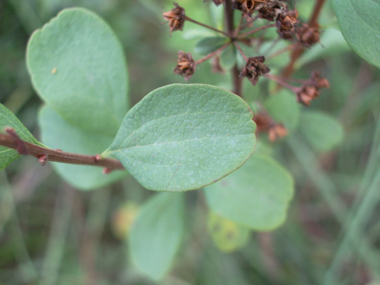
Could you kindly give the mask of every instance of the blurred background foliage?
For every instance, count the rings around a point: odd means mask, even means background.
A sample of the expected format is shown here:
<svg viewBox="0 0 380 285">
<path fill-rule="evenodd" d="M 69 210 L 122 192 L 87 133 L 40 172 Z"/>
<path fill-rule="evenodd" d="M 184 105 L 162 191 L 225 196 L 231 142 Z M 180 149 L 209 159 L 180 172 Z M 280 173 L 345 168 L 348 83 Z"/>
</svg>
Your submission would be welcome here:
<svg viewBox="0 0 380 285">
<path fill-rule="evenodd" d="M 316 152 L 301 135 L 295 135 L 267 149 L 292 173 L 296 181 L 296 195 L 291 204 L 287 221 L 281 228 L 269 233 L 250 233 L 222 219 L 220 233 L 214 233 L 212 225 L 219 218 L 212 216 L 209 222 L 202 191 L 192 191 L 186 194 L 189 213 L 184 241 L 171 271 L 160 284 L 321 284 L 326 276 L 332 272 L 331 261 L 337 262 L 340 270 L 335 270 L 343 284 L 375 284 L 380 274 L 379 236 L 380 232 L 379 210 L 361 212 L 360 227 L 349 222 L 352 210 L 359 207 L 368 187 L 380 187 L 373 178 L 380 165 L 378 156 L 380 133 L 378 118 L 380 103 L 379 71 L 362 60 L 350 50 L 338 31 L 338 23 L 329 0 L 320 17 L 322 33 L 321 45 L 308 49 L 300 60 L 294 78 L 308 78 L 313 70 L 319 69 L 329 80 L 332 87 L 311 104 L 310 109 L 322 111 L 338 119 L 345 129 L 344 139 L 340 146 L 326 153 Z M 48 165 L 41 167 L 34 158 L 22 157 L 0 173 L 0 282 L 9 284 L 156 284 L 135 269 L 128 257 L 125 236 L 141 203 L 153 192 L 143 189 L 131 176 L 109 187 L 90 192 L 80 192 L 63 183 Z M 31 33 L 48 21 L 63 8 L 79 6 L 95 11 L 109 23 L 123 44 L 127 58 L 130 80 L 130 96 L 133 105 L 153 89 L 175 82 L 183 83 L 183 78 L 173 74 L 178 49 L 191 53 L 200 36 L 213 34 L 191 23 L 185 23 L 184 32 L 175 32 L 170 38 L 168 27 L 163 24 L 162 12 L 172 9 L 172 1 L 73 0 L 1 0 L 0 5 L 0 102 L 12 111 L 38 137 L 36 118 L 41 102 L 32 88 L 25 64 L 25 49 Z M 190 17 L 205 23 L 220 25 L 221 12 L 210 1 L 205 3 L 201 0 L 180 0 L 179 3 Z M 211 63 L 203 63 L 189 83 L 205 83 L 230 88 L 230 74 L 211 73 Z M 254 89 L 246 79 L 244 87 L 245 99 L 250 103 L 256 98 L 265 98 L 275 91 L 264 78 Z M 302 20 L 307 21 L 315 1 L 298 0 L 296 4 Z M 276 70 L 287 64 L 288 56 L 280 56 L 270 62 L 271 69 Z M 232 229 L 242 237 L 231 242 L 223 229 Z M 346 229 L 353 237 L 347 246 L 342 246 Z M 377 204 L 380 194 L 371 200 Z M 196 59 L 202 58 L 193 53 Z"/>
</svg>

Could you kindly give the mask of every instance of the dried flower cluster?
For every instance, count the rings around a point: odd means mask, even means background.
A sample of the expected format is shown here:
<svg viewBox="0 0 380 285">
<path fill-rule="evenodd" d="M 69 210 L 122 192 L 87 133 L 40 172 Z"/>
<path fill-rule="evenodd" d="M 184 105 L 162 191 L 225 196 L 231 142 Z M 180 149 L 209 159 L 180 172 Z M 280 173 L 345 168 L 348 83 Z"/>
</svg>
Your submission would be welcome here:
<svg viewBox="0 0 380 285">
<path fill-rule="evenodd" d="M 251 83 L 255 86 L 258 80 L 260 75 L 266 74 L 270 72 L 270 69 L 264 64 L 265 60 L 265 56 L 260 56 L 256 57 L 252 57 L 247 59 L 246 65 L 243 70 L 241 74 L 241 76 L 247 77 Z"/>
<path fill-rule="evenodd" d="M 195 63 L 191 55 L 191 53 L 186 53 L 182 51 L 179 51 L 178 54 L 177 66 L 175 67 L 174 72 L 176 74 L 182 75 L 187 82 L 189 79 L 193 74 L 195 70 Z"/>
<path fill-rule="evenodd" d="M 247 57 L 239 45 L 239 43 L 249 45 L 255 42 L 253 37 L 248 37 L 254 33 L 263 30 L 267 28 L 276 27 L 280 38 L 287 39 L 298 39 L 298 46 L 308 47 L 319 42 L 319 32 L 318 27 L 311 27 L 305 23 L 299 26 L 298 13 L 296 9 L 290 10 L 284 0 L 230 0 L 232 3 L 232 8 L 241 11 L 246 21 L 245 25 L 242 25 L 244 18 L 241 20 L 239 25 L 234 32 L 228 31 L 228 33 L 198 22 L 186 16 L 183 8 L 174 2 L 174 8 L 167 12 L 163 13 L 163 17 L 169 21 L 170 32 L 182 30 L 186 20 L 220 33 L 229 38 L 231 45 L 235 45 L 246 61 L 246 63 L 240 75 L 246 77 L 254 85 L 256 85 L 260 76 L 268 74 L 271 71 L 265 63 L 265 56 Z M 212 59 L 213 72 L 223 72 L 220 62 L 220 55 L 222 50 L 228 46 L 228 44 L 215 50 L 196 62 L 193 59 L 191 54 L 179 50 L 177 62 L 174 73 L 183 76 L 186 81 L 194 74 L 196 66 L 209 59 Z M 319 73 L 314 73 L 310 79 L 305 81 L 301 87 L 295 87 L 290 85 L 283 79 L 277 78 L 278 83 L 294 91 L 299 102 L 307 106 L 319 95 L 319 89 L 329 87 L 328 81 L 321 77 Z M 286 129 L 281 125 L 272 123 L 266 126 L 271 142 L 286 134 Z M 248 32 L 239 34 L 240 31 L 250 26 L 258 18 L 276 23 L 259 27 Z M 223 4 L 224 0 L 212 0 L 215 5 L 219 5 Z M 266 75 L 268 78 L 276 80 L 275 76 Z M 256 16 L 252 17 L 254 12 L 258 12 Z"/>
<path fill-rule="evenodd" d="M 284 137 L 288 134 L 287 129 L 280 123 L 275 123 L 271 117 L 266 113 L 265 112 L 261 112 L 254 115 L 253 120 L 256 124 L 257 128 L 256 130 L 257 134 L 262 133 L 268 133 L 268 138 L 270 142 L 274 142 Z"/>
<path fill-rule="evenodd" d="M 298 40 L 303 46 L 308 47 L 309 47 L 314 44 L 319 42 L 320 38 L 319 37 L 319 32 L 318 28 L 313 28 L 306 24 L 303 24 L 302 26 L 296 29 L 296 35 Z"/>
<path fill-rule="evenodd" d="M 309 106 L 312 100 L 316 99 L 319 95 L 319 90 L 325 88 L 329 88 L 329 83 L 327 79 L 321 76 L 319 72 L 314 72 L 311 77 L 300 89 L 297 93 L 297 101 L 307 106 Z"/>
<path fill-rule="evenodd" d="M 296 9 L 286 12 L 279 13 L 276 19 L 276 23 L 278 30 L 279 35 L 283 38 L 286 39 L 292 39 L 295 32 L 295 27 L 298 22 L 298 12 Z"/>
<path fill-rule="evenodd" d="M 165 12 L 163 14 L 164 19 L 169 21 L 170 32 L 180 30 L 182 31 L 184 25 L 185 19 L 185 10 L 176 3 L 174 3 L 175 7 L 171 11 Z"/>
</svg>

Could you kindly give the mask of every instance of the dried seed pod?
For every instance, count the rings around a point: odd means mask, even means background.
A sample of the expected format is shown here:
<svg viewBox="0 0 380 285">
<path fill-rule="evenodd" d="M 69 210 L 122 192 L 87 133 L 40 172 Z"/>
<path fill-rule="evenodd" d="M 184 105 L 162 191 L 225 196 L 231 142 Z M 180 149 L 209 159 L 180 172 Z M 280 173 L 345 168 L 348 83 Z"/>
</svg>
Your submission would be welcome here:
<svg viewBox="0 0 380 285">
<path fill-rule="evenodd" d="M 297 17 L 298 19 L 298 10 L 295 9 L 287 12 L 281 11 L 278 14 L 276 18 L 276 23 L 278 30 L 279 35 L 283 38 L 285 39 L 289 39 L 293 38 L 293 34 L 295 33 L 295 27 L 298 22 Z"/>
<path fill-rule="evenodd" d="M 266 2 L 268 0 L 233 0 L 233 9 L 236 9 L 242 11 L 245 15 L 250 17 L 253 13 L 258 5 L 259 5 Z"/>
<path fill-rule="evenodd" d="M 323 77 L 321 77 L 320 72 L 313 72 L 312 76 L 311 76 L 310 80 L 308 80 L 306 84 L 303 85 L 297 93 L 297 101 L 307 106 L 309 106 L 312 100 L 316 99 L 319 95 L 320 94 L 319 90 L 323 88 L 329 88 L 329 83 L 327 79 Z"/>
<path fill-rule="evenodd" d="M 177 3 L 174 3 L 175 7 L 171 11 L 165 12 L 163 14 L 164 19 L 169 21 L 170 33 L 174 31 L 180 30 L 182 31 L 184 25 L 185 19 L 185 12 L 184 8 L 180 7 Z"/>
<path fill-rule="evenodd" d="M 316 71 L 317 72 L 313 72 L 313 73 L 310 80 L 313 82 L 318 89 L 327 88 L 331 87 L 330 86 L 329 81 L 325 78 L 321 76 L 320 72 Z"/>
<path fill-rule="evenodd" d="M 270 142 L 274 142 L 284 137 L 288 134 L 287 130 L 283 125 L 279 123 L 280 124 L 276 124 L 270 127 L 268 131 L 268 137 Z"/>
<path fill-rule="evenodd" d="M 295 32 L 299 42 L 306 47 L 308 47 L 318 42 L 319 42 L 320 38 L 319 37 L 319 32 L 318 28 L 313 28 L 306 24 L 303 24 L 302 27 L 297 28 Z"/>
<path fill-rule="evenodd" d="M 269 1 L 271 2 L 267 2 L 259 4 L 255 9 L 258 13 L 259 18 L 268 20 L 273 22 L 279 13 L 283 13 L 282 12 L 287 10 L 287 5 L 278 1 Z"/>
<path fill-rule="evenodd" d="M 260 133 L 268 133 L 268 138 L 270 142 L 274 142 L 284 137 L 288 134 L 287 129 L 282 125 L 284 124 L 274 122 L 274 120 L 265 112 L 261 112 L 259 113 L 254 115 L 253 120 L 255 121 L 257 128 L 256 132 L 259 134 Z"/>
<path fill-rule="evenodd" d="M 266 74 L 270 72 L 270 69 L 264 64 L 265 60 L 265 56 L 257 56 L 259 57 L 254 57 L 248 58 L 246 65 L 243 70 L 241 74 L 241 76 L 247 77 L 253 85 L 257 85 L 256 84 L 260 75 Z"/>
<path fill-rule="evenodd" d="M 195 63 L 191 55 L 191 53 L 186 53 L 182 51 L 178 51 L 178 56 L 177 65 L 174 70 L 174 73 L 183 76 L 186 81 L 188 81 L 195 71 Z"/>
<path fill-rule="evenodd" d="M 319 90 L 312 84 L 306 84 L 302 86 L 299 92 L 297 92 L 297 101 L 307 106 L 309 106 L 312 100 L 313 100 L 319 96 Z"/>
</svg>

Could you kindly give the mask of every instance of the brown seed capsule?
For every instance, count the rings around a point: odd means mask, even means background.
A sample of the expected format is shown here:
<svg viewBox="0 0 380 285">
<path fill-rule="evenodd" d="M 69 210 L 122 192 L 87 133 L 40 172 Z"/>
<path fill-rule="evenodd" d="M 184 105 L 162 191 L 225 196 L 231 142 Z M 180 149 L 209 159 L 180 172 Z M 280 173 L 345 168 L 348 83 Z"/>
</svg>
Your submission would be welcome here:
<svg viewBox="0 0 380 285">
<path fill-rule="evenodd" d="M 176 3 L 172 3 L 176 6 L 171 11 L 165 12 L 163 14 L 164 19 L 169 21 L 170 33 L 174 31 L 180 30 L 182 31 L 184 25 L 185 19 L 185 10 Z"/>
<path fill-rule="evenodd" d="M 295 33 L 295 27 L 298 22 L 297 17 L 298 19 L 298 11 L 297 9 L 286 12 L 282 12 L 278 13 L 276 20 L 276 24 L 278 29 L 278 32 L 281 37 L 285 39 L 290 39 L 292 38 L 294 33 Z"/>
<path fill-rule="evenodd" d="M 270 142 L 274 142 L 284 137 L 288 134 L 287 129 L 281 124 L 276 124 L 269 128 L 268 133 L 268 137 Z"/>
<path fill-rule="evenodd" d="M 241 74 L 241 76 L 247 77 L 254 86 L 255 86 L 257 82 L 260 75 L 266 74 L 270 72 L 270 69 L 264 64 L 265 60 L 265 56 L 257 56 L 259 57 L 254 57 L 248 58 L 246 65 L 243 70 Z"/>
<path fill-rule="evenodd" d="M 250 17 L 253 13 L 258 5 L 267 1 L 268 0 L 233 0 L 233 9 L 236 9 L 242 11 L 245 15 Z"/>
<path fill-rule="evenodd" d="M 316 71 L 318 72 L 313 72 L 313 73 L 310 80 L 313 82 L 318 89 L 327 88 L 331 87 L 330 86 L 329 82 L 326 78 L 322 77 L 321 76 L 320 72 Z"/>
<path fill-rule="evenodd" d="M 255 9 L 258 13 L 259 18 L 268 20 L 273 22 L 279 13 L 281 13 L 287 9 L 287 8 L 286 4 L 284 4 L 278 1 L 269 1 L 271 2 L 267 2 L 259 4 Z"/>
<path fill-rule="evenodd" d="M 260 133 L 268 131 L 270 127 L 274 122 L 266 113 L 258 113 L 253 116 L 253 120 L 256 124 L 257 127 L 256 130 L 257 133 Z"/>
<path fill-rule="evenodd" d="M 318 28 L 313 28 L 306 24 L 303 24 L 302 27 L 297 28 L 295 32 L 299 42 L 306 47 L 308 47 L 318 42 L 319 42 L 320 38 L 319 37 L 319 32 Z"/>
<path fill-rule="evenodd" d="M 284 137 L 288 134 L 287 129 L 282 125 L 284 124 L 274 122 L 274 120 L 265 112 L 261 112 L 259 113 L 254 115 L 253 120 L 256 124 L 257 128 L 256 130 L 257 134 L 267 132 L 268 134 L 268 138 L 270 142 L 274 142 Z"/>
<path fill-rule="evenodd" d="M 310 84 L 305 84 L 307 85 L 303 85 L 300 90 L 297 94 L 297 101 L 307 106 L 309 106 L 312 100 L 313 100 L 319 96 L 319 90 L 314 85 Z"/>
<path fill-rule="evenodd" d="M 186 81 L 188 81 L 195 71 L 195 63 L 191 55 L 191 53 L 186 53 L 182 51 L 179 51 L 178 54 L 177 66 L 175 67 L 174 72 L 176 74 L 182 75 Z"/>
</svg>

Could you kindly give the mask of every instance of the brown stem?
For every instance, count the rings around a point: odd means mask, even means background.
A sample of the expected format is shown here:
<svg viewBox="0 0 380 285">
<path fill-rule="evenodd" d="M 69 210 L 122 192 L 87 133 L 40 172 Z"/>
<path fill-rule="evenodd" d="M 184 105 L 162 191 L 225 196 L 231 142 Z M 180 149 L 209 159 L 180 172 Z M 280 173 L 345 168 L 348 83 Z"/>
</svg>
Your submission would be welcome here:
<svg viewBox="0 0 380 285">
<path fill-rule="evenodd" d="M 288 45 L 290 46 L 284 47 L 285 48 L 279 50 L 268 56 L 268 59 L 270 59 L 279 55 L 293 48 L 294 47 L 294 43 L 293 45 Z"/>
<path fill-rule="evenodd" d="M 212 30 L 219 33 L 223 34 L 223 35 L 228 37 L 229 35 L 223 31 L 217 29 L 211 26 L 201 23 L 190 18 L 186 16 L 185 15 L 185 20 L 187 20 L 188 21 L 204 27 Z"/>
<path fill-rule="evenodd" d="M 263 30 L 269 28 L 274 27 L 277 25 L 275 24 L 269 24 L 264 26 L 263 26 L 250 31 L 239 36 L 238 35 L 238 39 L 242 39 L 247 37 L 248 36 L 261 30 Z"/>
<path fill-rule="evenodd" d="M 231 39 L 233 39 L 234 33 L 234 13 L 231 0 L 224 0 L 224 8 L 226 25 L 228 33 Z M 237 65 L 236 65 L 232 68 L 231 73 L 233 84 L 233 92 L 237 95 L 241 97 L 242 95 L 242 78 L 240 77 L 240 73 Z"/>
<path fill-rule="evenodd" d="M 284 77 L 290 77 L 294 71 L 294 66 L 299 57 L 303 54 L 304 50 L 304 48 L 301 44 L 297 44 L 294 49 L 291 55 L 291 60 L 287 66 L 285 68 L 282 73 Z M 318 23 L 317 21 L 323 6 L 325 4 L 326 0 L 316 0 L 315 7 L 314 5 L 313 13 L 308 23 L 310 27 L 318 28 Z"/>
<path fill-rule="evenodd" d="M 259 18 L 259 15 L 256 15 L 255 17 L 247 19 L 247 22 L 239 29 L 242 30 L 243 30 L 248 27 L 256 20 Z"/>
<path fill-rule="evenodd" d="M 235 41 L 234 44 L 243 57 L 246 62 L 248 61 L 248 58 L 247 57 L 239 45 L 238 45 Z"/>
<path fill-rule="evenodd" d="M 109 171 L 120 169 L 124 169 L 123 165 L 118 160 L 114 159 L 107 158 L 103 158 L 99 155 L 85 155 L 61 151 L 62 150 L 55 150 L 39 146 L 22 140 L 17 136 L 17 138 L 13 135 L 9 135 L 9 131 L 15 133 L 14 129 L 8 128 L 6 130 L 7 134 L 0 134 L 0 145 L 17 150 L 20 154 L 24 154 L 26 152 L 20 153 L 20 143 L 21 141 L 27 152 L 26 153 L 35 157 L 43 164 L 48 160 L 49 161 L 59 162 L 71 164 L 88 165 L 103 167 Z"/>
<path fill-rule="evenodd" d="M 196 65 L 200 64 L 209 59 L 217 54 L 222 51 L 230 45 L 232 43 L 227 43 L 215 51 L 209 54 L 203 58 L 195 62 L 195 66 Z"/>
<path fill-rule="evenodd" d="M 234 37 L 237 37 L 239 33 L 242 26 L 242 22 L 244 17 L 243 13 L 242 13 L 238 26 L 235 31 L 234 33 Z"/>
<path fill-rule="evenodd" d="M 299 88 L 289 84 L 287 82 L 280 78 L 274 75 L 267 74 L 263 75 L 263 76 L 276 82 L 284 87 L 289 89 L 295 93 L 297 93 Z"/>
</svg>

